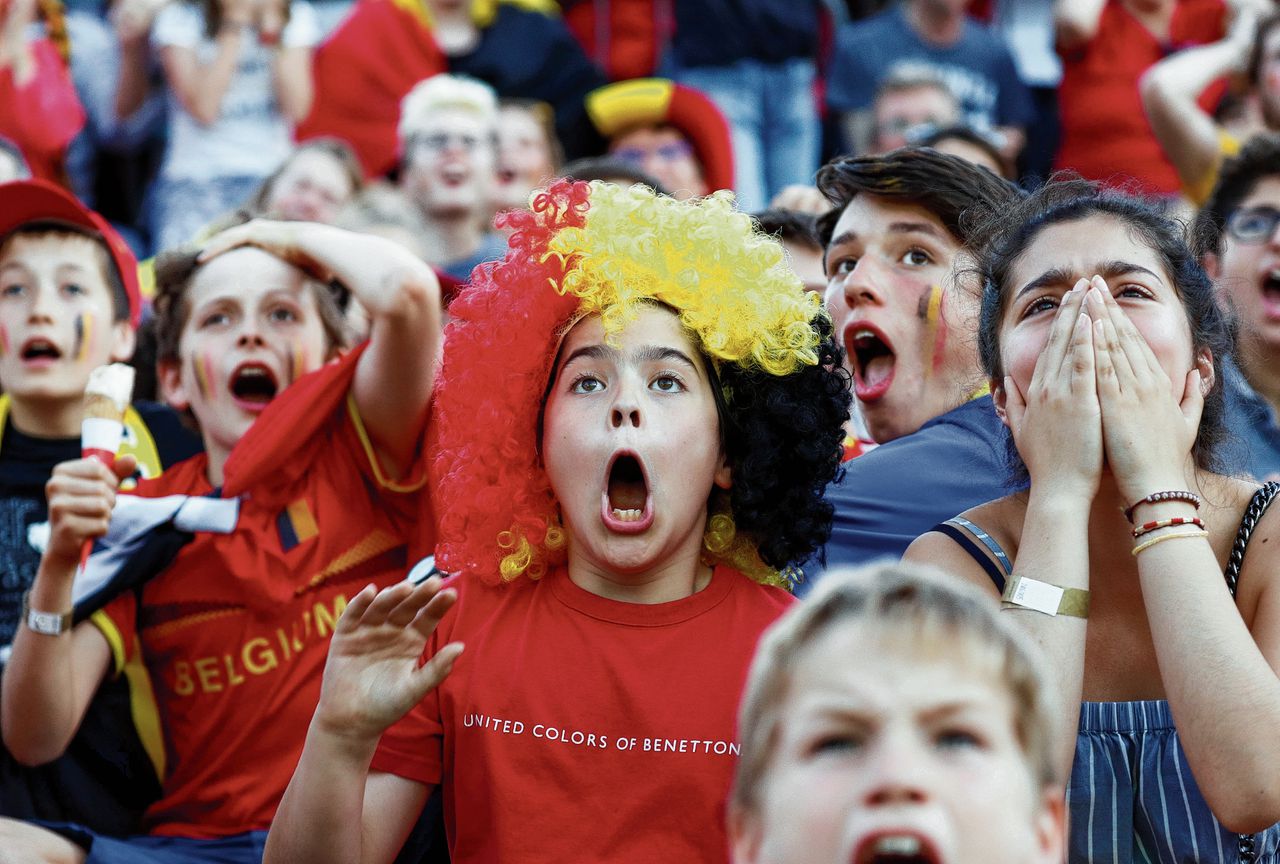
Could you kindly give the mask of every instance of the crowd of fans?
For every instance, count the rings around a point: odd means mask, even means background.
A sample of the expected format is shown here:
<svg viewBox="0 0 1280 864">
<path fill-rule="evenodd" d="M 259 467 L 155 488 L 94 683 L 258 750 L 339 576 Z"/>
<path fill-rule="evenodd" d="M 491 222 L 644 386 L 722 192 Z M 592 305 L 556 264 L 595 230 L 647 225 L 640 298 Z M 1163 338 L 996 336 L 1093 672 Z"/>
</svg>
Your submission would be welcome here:
<svg viewBox="0 0 1280 864">
<path fill-rule="evenodd" d="M 977 862 L 1280 861 L 1280 507 L 1280 227 L 1280 6 L 1273 0 L 890 0 L 0 0 L 0 862 L 389 862 L 492 861 Z M 129 362 L 137 378 L 115 461 L 82 456 L 98 416 L 84 407 L 91 370 Z"/>
</svg>

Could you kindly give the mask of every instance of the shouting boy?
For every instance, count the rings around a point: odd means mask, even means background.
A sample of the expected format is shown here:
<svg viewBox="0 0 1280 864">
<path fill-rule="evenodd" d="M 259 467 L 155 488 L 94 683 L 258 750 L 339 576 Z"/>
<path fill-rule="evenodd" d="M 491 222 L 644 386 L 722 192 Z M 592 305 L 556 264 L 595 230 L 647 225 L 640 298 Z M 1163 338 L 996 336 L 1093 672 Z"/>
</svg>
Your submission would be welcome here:
<svg viewBox="0 0 1280 864">
<path fill-rule="evenodd" d="M 26 593 L 34 582 L 48 532 L 45 486 L 57 464 L 80 457 L 84 393 L 90 371 L 103 364 L 130 359 L 141 310 L 136 259 L 106 221 L 59 187 L 41 180 L 0 184 L 0 397 L 0 666 L 5 662 L 22 618 Z M 129 720 L 130 689 L 122 678 L 103 687 L 64 757 L 36 769 L 18 764 L 6 750 L 0 748 L 0 813 L 23 818 L 68 819 L 111 833 L 135 830 L 142 811 L 158 792 L 150 762 Z M 158 476 L 163 468 L 198 452 L 199 443 L 170 408 L 140 402 L 126 412 L 122 452 L 132 456 L 143 479 Z"/>
<path fill-rule="evenodd" d="M 392 242 L 316 224 L 253 222 L 214 237 L 200 254 L 177 255 L 159 262 L 158 357 L 161 386 L 171 405 L 190 410 L 200 427 L 206 452 L 139 490 L 146 495 L 215 496 L 239 501 L 231 533 L 195 532 L 170 565 L 84 622 L 55 633 L 21 628 L 5 675 L 2 706 L 4 740 L 19 759 L 38 764 L 62 752 L 94 691 L 134 660 L 143 663 L 154 686 L 154 704 L 143 714 L 160 737 L 162 796 L 146 813 L 146 835 L 114 840 L 64 824 L 43 828 L 0 820 L 0 847 L 26 861 L 258 860 L 266 830 L 300 751 L 306 724 L 317 698 L 327 641 L 348 598 L 366 584 L 386 585 L 402 579 L 417 530 L 420 445 L 440 336 L 439 286 L 430 268 Z M 59 465 L 49 486 L 52 535 L 30 596 L 31 609 L 68 617 L 78 551 L 84 540 L 106 532 L 116 478 L 132 466 L 79 460 Z M 346 286 L 372 317 L 370 340 L 344 357 L 340 314 L 329 287 L 333 279 Z"/>
<path fill-rule="evenodd" d="M 1055 864 L 1064 860 L 1065 805 L 1054 759 L 1057 709 L 1039 653 L 982 594 L 932 578 L 917 568 L 893 566 L 830 575 L 816 592 L 781 619 L 763 636 L 745 688 L 739 731 L 743 745 L 729 811 L 734 864 L 836 864 L 907 861 L 929 864 Z"/>
</svg>

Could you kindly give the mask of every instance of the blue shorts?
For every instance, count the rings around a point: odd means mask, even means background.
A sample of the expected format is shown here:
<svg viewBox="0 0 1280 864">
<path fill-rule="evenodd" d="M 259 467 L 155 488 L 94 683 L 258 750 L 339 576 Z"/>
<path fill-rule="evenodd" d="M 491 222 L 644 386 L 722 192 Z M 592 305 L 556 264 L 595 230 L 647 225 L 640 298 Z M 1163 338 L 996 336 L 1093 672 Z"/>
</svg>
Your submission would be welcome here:
<svg viewBox="0 0 1280 864">
<path fill-rule="evenodd" d="M 203 839 L 144 835 L 125 838 L 116 838 L 98 834 L 77 824 L 32 821 L 37 824 L 66 838 L 84 848 L 87 853 L 86 864 L 261 864 L 267 835 L 267 831 L 253 831 L 225 838 Z"/>
</svg>

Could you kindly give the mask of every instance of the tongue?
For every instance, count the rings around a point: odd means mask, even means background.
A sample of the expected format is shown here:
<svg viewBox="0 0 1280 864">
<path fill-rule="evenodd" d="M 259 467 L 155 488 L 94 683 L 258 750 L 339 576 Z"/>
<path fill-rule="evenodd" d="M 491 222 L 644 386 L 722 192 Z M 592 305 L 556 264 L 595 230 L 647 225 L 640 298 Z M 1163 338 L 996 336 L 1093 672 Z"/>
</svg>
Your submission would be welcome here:
<svg viewBox="0 0 1280 864">
<path fill-rule="evenodd" d="M 871 359 L 862 370 L 862 381 L 866 389 L 873 389 L 879 386 L 892 374 L 894 367 L 894 359 L 892 355 L 884 354 Z"/>
<path fill-rule="evenodd" d="M 610 482 L 609 489 L 609 501 L 612 508 L 620 510 L 643 510 L 646 500 L 647 492 L 643 481 L 619 481 L 615 480 Z"/>
</svg>

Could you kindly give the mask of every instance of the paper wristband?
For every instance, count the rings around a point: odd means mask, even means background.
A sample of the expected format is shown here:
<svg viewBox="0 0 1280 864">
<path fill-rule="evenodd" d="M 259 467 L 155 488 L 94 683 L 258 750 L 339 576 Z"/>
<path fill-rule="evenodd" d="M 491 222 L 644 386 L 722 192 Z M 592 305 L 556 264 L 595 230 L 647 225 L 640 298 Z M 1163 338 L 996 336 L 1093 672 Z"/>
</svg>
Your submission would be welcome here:
<svg viewBox="0 0 1280 864">
<path fill-rule="evenodd" d="M 1089 591 L 1082 589 L 1066 588 L 1026 577 L 1014 576 L 1007 582 L 1002 598 L 1005 609 L 1012 606 L 1034 610 L 1052 616 L 1061 615 L 1080 618 L 1087 618 L 1089 609 Z"/>
</svg>

